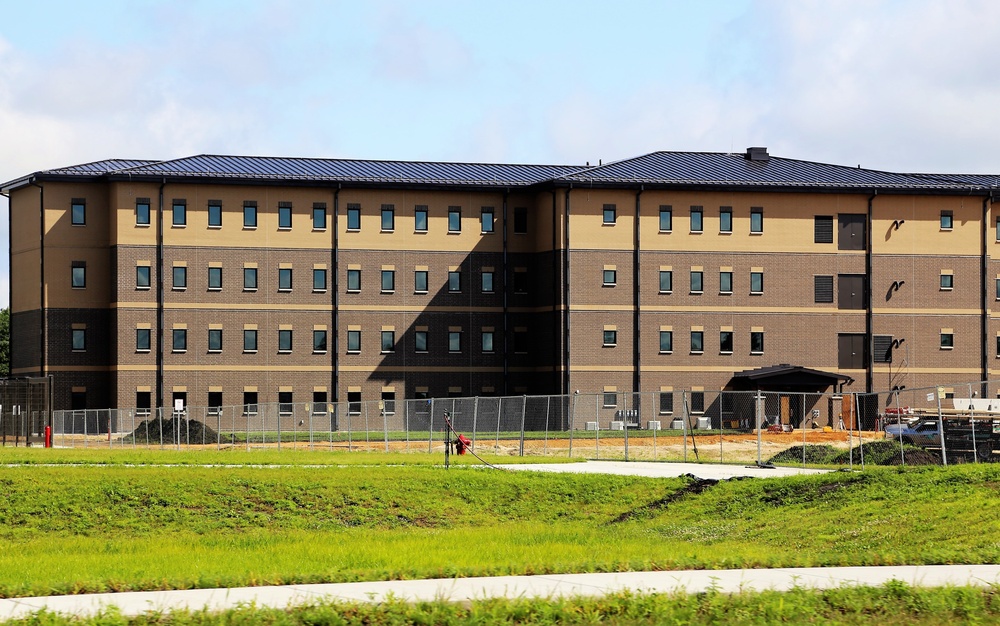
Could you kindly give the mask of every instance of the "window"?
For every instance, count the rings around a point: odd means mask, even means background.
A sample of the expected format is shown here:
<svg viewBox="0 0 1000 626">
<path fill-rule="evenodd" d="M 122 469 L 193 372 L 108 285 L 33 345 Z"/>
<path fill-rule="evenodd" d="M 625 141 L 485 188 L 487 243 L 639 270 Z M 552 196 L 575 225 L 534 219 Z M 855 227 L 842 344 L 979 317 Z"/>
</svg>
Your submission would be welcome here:
<svg viewBox="0 0 1000 626">
<path fill-rule="evenodd" d="M 360 278 L 361 269 L 347 269 L 347 292 L 360 292 L 360 287 L 361 283 Z"/>
<path fill-rule="evenodd" d="M 763 233 L 763 209 L 760 207 L 752 207 L 750 215 L 750 232 L 753 234 L 759 234 Z"/>
<path fill-rule="evenodd" d="M 86 225 L 86 204 L 84 199 L 76 198 L 71 200 L 71 225 Z"/>
<path fill-rule="evenodd" d="M 833 216 L 816 216 L 814 219 L 814 243 L 833 243 Z"/>
<path fill-rule="evenodd" d="M 672 270 L 661 270 L 659 273 L 659 293 L 672 293 Z"/>
<path fill-rule="evenodd" d="M 672 331 L 666 330 L 661 330 L 659 334 L 659 353 L 673 353 L 673 335 Z"/>
<path fill-rule="evenodd" d="M 289 329 L 279 329 L 278 334 L 278 352 L 291 352 L 293 344 L 293 331 Z"/>
<path fill-rule="evenodd" d="M 728 330 L 720 331 L 720 353 L 727 354 L 731 354 L 733 351 L 733 332 Z"/>
<path fill-rule="evenodd" d="M 213 291 L 219 291 L 222 287 L 222 267 L 208 267 L 208 290 Z"/>
<path fill-rule="evenodd" d="M 733 289 L 732 276 L 733 276 L 732 271 L 720 271 L 720 293 L 727 294 L 731 294 Z"/>
<path fill-rule="evenodd" d="M 187 266 L 174 266 L 172 269 L 172 275 L 173 281 L 172 288 L 174 289 L 181 290 L 186 289 L 187 285 L 186 279 L 187 273 Z"/>
<path fill-rule="evenodd" d="M 527 354 L 528 350 L 528 333 L 526 328 L 521 329 L 515 328 L 513 336 L 513 350 L 515 354 Z"/>
<path fill-rule="evenodd" d="M 494 207 L 482 207 L 481 216 L 481 233 L 490 233 L 494 232 Z"/>
<path fill-rule="evenodd" d="M 449 207 L 448 214 L 448 232 L 453 233 L 461 232 L 461 211 L 460 207 Z"/>
<path fill-rule="evenodd" d="M 1000 278 L 996 278 L 998 279 L 995 279 L 995 298 L 1000 301 Z"/>
<path fill-rule="evenodd" d="M 313 277 L 313 291 L 320 292 L 325 291 L 327 287 L 327 273 L 326 269 L 320 268 L 314 268 L 312 273 Z"/>
<path fill-rule="evenodd" d="M 997 217 L 995 231 L 996 229 L 996 233 L 995 237 L 996 241 L 1000 242 L 1000 216 Z"/>
<path fill-rule="evenodd" d="M 482 291 L 485 293 L 492 293 L 494 290 L 494 272 L 483 270 L 481 279 L 482 285 Z"/>
<path fill-rule="evenodd" d="M 395 344 L 395 332 L 391 330 L 383 330 L 381 333 L 381 353 L 389 353 L 394 352 Z"/>
<path fill-rule="evenodd" d="M 659 207 L 659 232 L 668 232 L 672 231 L 672 207 L 664 205 Z"/>
<path fill-rule="evenodd" d="M 448 292 L 461 292 L 461 272 L 457 270 L 453 270 L 448 272 Z"/>
<path fill-rule="evenodd" d="M 361 391 L 349 391 L 347 395 L 348 397 L 348 413 L 354 415 L 360 415 L 362 406 L 361 403 Z"/>
<path fill-rule="evenodd" d="M 208 329 L 208 351 L 213 353 L 222 352 L 222 329 Z"/>
<path fill-rule="evenodd" d="M 348 204 L 347 213 L 347 229 L 350 231 L 359 231 L 361 228 L 360 212 L 361 208 L 359 204 Z"/>
<path fill-rule="evenodd" d="M 833 276 L 814 276 L 814 303 L 831 303 L 834 301 L 833 280 Z"/>
<path fill-rule="evenodd" d="M 996 352 L 997 358 L 1000 358 L 1000 335 L 998 335 L 997 338 L 997 350 Z"/>
<path fill-rule="evenodd" d="M 703 293 L 703 272 L 698 270 L 692 270 L 690 273 L 690 289 L 691 293 Z"/>
<path fill-rule="evenodd" d="M 764 350 L 764 333 L 761 331 L 752 331 L 750 335 L 750 350 L 751 354 L 763 354 Z"/>
<path fill-rule="evenodd" d="M 294 411 L 293 392 L 289 391 L 278 391 L 278 410 L 280 415 L 291 415 Z"/>
<path fill-rule="evenodd" d="M 704 413 L 705 399 L 705 395 L 703 391 L 692 391 L 690 398 L 690 409 L 692 413 Z"/>
<path fill-rule="evenodd" d="M 72 341 L 72 351 L 77 352 L 82 352 L 86 350 L 86 329 L 72 329 L 71 335 Z"/>
<path fill-rule="evenodd" d="M 395 277 L 395 270 L 381 270 L 381 291 L 384 293 L 390 293 L 394 291 Z"/>
<path fill-rule="evenodd" d="M 150 218 L 151 214 L 150 207 L 150 198 L 137 198 L 136 200 L 135 215 L 136 225 L 142 226 L 146 226 L 150 225 Z"/>
<path fill-rule="evenodd" d="M 313 330 L 313 353 L 323 353 L 327 352 L 327 330 Z"/>
<path fill-rule="evenodd" d="M 292 207 L 291 203 L 285 202 L 278 202 L 278 229 L 292 229 Z"/>
<path fill-rule="evenodd" d="M 257 227 L 257 204 L 253 201 L 245 201 L 243 209 L 243 228 L 253 229 Z"/>
<path fill-rule="evenodd" d="M 217 228 L 222 226 L 222 206 L 221 201 L 210 201 L 208 203 L 208 226 L 210 227 Z"/>
<path fill-rule="evenodd" d="M 513 274 L 513 291 L 517 294 L 526 294 L 528 291 L 528 275 L 526 271 L 519 271 L 515 270 Z"/>
<path fill-rule="evenodd" d="M 138 328 L 136 331 L 136 352 L 149 352 L 151 348 L 151 330 L 148 328 Z"/>
<path fill-rule="evenodd" d="M 692 232 L 699 233 L 703 231 L 703 208 L 699 206 L 692 206 L 690 214 L 690 231 Z"/>
<path fill-rule="evenodd" d="M 527 234 L 528 230 L 528 222 L 527 207 L 515 207 L 514 212 L 514 234 Z"/>
<path fill-rule="evenodd" d="M 940 347 L 943 349 L 952 349 L 954 346 L 954 337 L 953 332 L 949 329 L 942 329 L 940 336 Z"/>
<path fill-rule="evenodd" d="M 381 208 L 381 231 L 386 232 L 394 231 L 394 205 L 388 204 L 383 204 Z"/>
<path fill-rule="evenodd" d="M 150 266 L 144 265 L 138 265 L 136 268 L 136 285 L 137 289 L 149 289 L 151 284 Z"/>
<path fill-rule="evenodd" d="M 243 334 L 243 352 L 257 352 L 258 348 L 258 331 L 255 329 L 244 329 Z"/>
<path fill-rule="evenodd" d="M 617 329 L 604 329 L 603 332 L 603 346 L 610 347 L 617 345 Z"/>
<path fill-rule="evenodd" d="M 244 291 L 256 291 L 258 286 L 258 270 L 254 267 L 245 267 L 243 271 L 244 277 L 244 285 L 243 287 Z"/>
<path fill-rule="evenodd" d="M 720 207 L 720 233 L 732 233 L 732 207 Z"/>
<path fill-rule="evenodd" d="M 612 204 L 604 204 L 603 207 L 603 224 L 608 225 L 614 225 L 616 221 L 617 214 L 616 205 Z"/>
<path fill-rule="evenodd" d="M 615 286 L 616 282 L 616 275 L 617 273 L 615 269 L 603 269 L 603 286 Z"/>
<path fill-rule="evenodd" d="M 258 393 L 254 391 L 244 391 L 243 396 L 243 411 L 244 415 L 257 415 L 258 411 Z"/>
<path fill-rule="evenodd" d="M 186 226 L 186 200 L 177 200 L 175 199 L 172 204 L 172 226 Z"/>
<path fill-rule="evenodd" d="M 187 348 L 187 329 L 176 329 L 172 329 L 172 352 L 185 352 Z"/>
<path fill-rule="evenodd" d="M 327 226 L 326 205 L 323 203 L 314 203 L 312 211 L 312 228 L 315 230 L 325 230 Z"/>
<path fill-rule="evenodd" d="M 613 408 L 617 406 L 617 393 L 613 391 L 606 391 L 601 395 L 603 395 L 602 404 L 604 408 Z"/>
<path fill-rule="evenodd" d="M 361 330 L 347 330 L 347 353 L 360 353 L 361 347 Z"/>
<path fill-rule="evenodd" d="M 838 250 L 864 250 L 868 247 L 866 238 L 867 234 L 867 216 L 864 214 L 838 214 Z"/>
<path fill-rule="evenodd" d="M 455 352 L 460 352 L 462 343 L 461 339 L 462 335 L 461 331 L 449 331 L 449 351 L 454 353 Z"/>
<path fill-rule="evenodd" d="M 81 289 L 86 287 L 86 262 L 74 261 L 71 267 L 71 287 L 75 289 Z"/>
<path fill-rule="evenodd" d="M 663 391 L 659 393 L 659 414 L 673 414 L 673 392 L 669 391 Z"/>
<path fill-rule="evenodd" d="M 292 272 L 292 268 L 279 268 L 278 273 L 278 291 L 291 291 L 293 282 L 292 281 L 293 276 Z"/>
<path fill-rule="evenodd" d="M 313 391 L 312 398 L 313 405 L 312 410 L 312 414 L 317 415 L 327 414 L 327 393 L 324 391 Z"/>
<path fill-rule="evenodd" d="M 494 331 L 483 331 L 482 336 L 482 351 L 485 353 L 490 353 L 494 352 Z"/>
<path fill-rule="evenodd" d="M 940 290 L 953 290 L 953 274 L 942 273 L 940 276 Z"/>
<path fill-rule="evenodd" d="M 750 290 L 751 294 L 763 294 L 763 272 L 757 271 L 752 271 L 750 274 Z"/>
<path fill-rule="evenodd" d="M 945 230 L 951 230 L 953 227 L 953 212 L 949 210 L 942 210 L 940 214 L 940 229 Z"/>
<path fill-rule="evenodd" d="M 690 351 L 693 353 L 702 353 L 704 350 L 704 346 L 703 331 L 691 331 L 691 346 Z"/>
<path fill-rule="evenodd" d="M 419 205 L 415 208 L 414 229 L 417 232 L 427 232 L 428 228 L 428 210 L 426 206 Z"/>
<path fill-rule="evenodd" d="M 151 406 L 151 392 L 147 391 L 136 391 L 136 415 L 147 416 L 150 414 Z"/>
<path fill-rule="evenodd" d="M 395 391 L 383 391 L 381 394 L 381 405 L 384 414 L 389 415 L 395 414 Z"/>
<path fill-rule="evenodd" d="M 414 291 L 417 293 L 427 293 L 428 289 L 428 271 L 424 270 L 416 270 L 414 274 Z"/>
<path fill-rule="evenodd" d="M 80 391 L 71 391 L 71 410 L 84 410 L 87 406 L 87 399 L 86 388 Z"/>
<path fill-rule="evenodd" d="M 425 330 L 419 330 L 414 332 L 415 348 L 415 352 L 427 352 L 428 348 L 428 332 Z"/>
</svg>

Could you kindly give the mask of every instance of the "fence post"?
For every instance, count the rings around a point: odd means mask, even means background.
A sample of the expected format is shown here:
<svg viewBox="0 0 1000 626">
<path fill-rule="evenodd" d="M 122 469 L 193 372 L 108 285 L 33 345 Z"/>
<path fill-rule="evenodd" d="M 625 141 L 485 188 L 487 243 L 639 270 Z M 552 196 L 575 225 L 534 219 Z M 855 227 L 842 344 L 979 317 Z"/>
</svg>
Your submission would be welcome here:
<svg viewBox="0 0 1000 626">
<path fill-rule="evenodd" d="M 755 397 L 755 409 L 757 438 L 757 462 L 758 466 L 762 465 L 762 422 L 763 410 L 762 403 L 763 399 L 761 391 L 758 390 Z"/>
<path fill-rule="evenodd" d="M 472 432 L 472 449 L 475 450 L 476 436 L 477 423 L 478 411 L 478 405 L 480 398 L 479 396 L 475 396 L 474 401 L 473 419 Z"/>
<path fill-rule="evenodd" d="M 973 452 L 974 463 L 978 464 L 978 449 L 976 443 L 975 420 L 975 410 L 973 400 L 972 383 L 968 384 L 969 390 L 969 394 L 970 424 L 972 432 Z"/>
<path fill-rule="evenodd" d="M 943 394 L 943 388 L 937 387 L 935 390 L 939 427 L 939 434 L 941 441 L 942 457 L 943 465 L 948 466 L 946 451 L 946 444 L 944 434 L 943 417 L 942 413 L 941 398 Z"/>
<path fill-rule="evenodd" d="M 384 400 L 380 401 L 383 420 L 383 424 L 385 444 L 385 452 L 389 453 L 389 438 L 388 433 L 387 412 L 385 408 Z"/>
<path fill-rule="evenodd" d="M 431 453 L 432 449 L 433 439 L 433 425 L 434 403 L 433 397 L 430 401 L 429 418 L 428 429 L 429 427 L 428 453 Z"/>
<path fill-rule="evenodd" d="M 496 431 L 495 436 L 496 437 L 495 444 L 495 452 L 499 454 L 499 435 L 501 423 L 502 410 L 503 398 L 501 397 L 498 401 L 498 414 Z"/>
<path fill-rule="evenodd" d="M 576 404 L 579 397 L 579 394 L 573 394 L 573 401 L 569 422 L 569 440 L 568 457 L 572 459 L 573 453 L 573 436 L 575 421 Z"/>
<path fill-rule="evenodd" d="M 802 451 L 803 457 L 802 464 L 804 469 L 806 462 L 806 432 L 805 423 L 806 397 L 803 393 L 800 398 L 801 402 L 800 415 L 800 426 L 802 429 Z"/>
<path fill-rule="evenodd" d="M 597 394 L 595 397 L 595 413 L 596 421 L 595 442 L 595 455 L 597 460 L 600 460 L 599 449 L 599 445 L 600 439 L 599 435 L 600 431 L 600 412 L 602 401 L 602 394 Z"/>
<path fill-rule="evenodd" d="M 526 395 L 522 395 L 521 425 L 520 428 L 519 456 L 523 457 L 524 455 L 525 422 L 526 416 Z"/>
<path fill-rule="evenodd" d="M 551 401 L 552 396 L 547 396 L 546 412 L 545 421 L 545 427 L 543 445 L 543 456 L 547 456 L 547 436 L 548 432 L 549 424 Z"/>
</svg>

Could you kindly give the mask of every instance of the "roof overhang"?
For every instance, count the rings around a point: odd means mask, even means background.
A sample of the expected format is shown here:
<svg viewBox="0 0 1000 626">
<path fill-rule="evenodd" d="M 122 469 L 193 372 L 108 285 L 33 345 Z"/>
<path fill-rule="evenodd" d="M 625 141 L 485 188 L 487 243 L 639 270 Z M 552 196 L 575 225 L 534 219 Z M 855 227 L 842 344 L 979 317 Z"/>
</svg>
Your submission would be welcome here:
<svg viewBox="0 0 1000 626">
<path fill-rule="evenodd" d="M 734 373 L 733 380 L 754 388 L 795 388 L 823 390 L 829 387 L 853 382 L 853 378 L 844 374 L 834 373 L 788 364 L 781 364 Z"/>
</svg>

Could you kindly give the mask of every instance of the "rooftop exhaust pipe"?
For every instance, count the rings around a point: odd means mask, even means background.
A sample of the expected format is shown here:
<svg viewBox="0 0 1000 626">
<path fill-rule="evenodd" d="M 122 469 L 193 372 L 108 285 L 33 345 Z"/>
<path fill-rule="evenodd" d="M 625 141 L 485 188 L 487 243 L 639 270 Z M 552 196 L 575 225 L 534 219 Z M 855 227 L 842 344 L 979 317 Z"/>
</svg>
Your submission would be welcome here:
<svg viewBox="0 0 1000 626">
<path fill-rule="evenodd" d="M 749 147 L 744 155 L 746 160 L 764 163 L 768 162 L 770 158 L 766 147 Z"/>
</svg>

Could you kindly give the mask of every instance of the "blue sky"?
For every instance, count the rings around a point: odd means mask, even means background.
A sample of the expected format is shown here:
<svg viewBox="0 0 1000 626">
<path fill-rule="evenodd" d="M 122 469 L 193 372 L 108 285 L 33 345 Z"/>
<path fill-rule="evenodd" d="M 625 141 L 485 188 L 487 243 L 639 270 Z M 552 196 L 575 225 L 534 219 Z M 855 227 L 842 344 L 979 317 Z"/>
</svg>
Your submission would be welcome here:
<svg viewBox="0 0 1000 626">
<path fill-rule="evenodd" d="M 0 182 L 39 170 L 113 157 L 167 159 L 201 153 L 394 159 L 577 164 L 616 160 L 656 150 L 738 151 L 759 144 L 779 156 L 888 170 L 999 173 L 1000 81 L 995 80 L 996 33 L 1000 31 L 1000 3 L 992 1 L 861 0 L 721 0 L 712 2 L 472 1 L 271 1 L 99 0 L 92 2 L 9 2 L 0 16 Z M 0 306 L 7 302 L 7 249 L 0 254 Z M 0 245 L 7 246 L 7 219 L 0 220 Z"/>
</svg>

